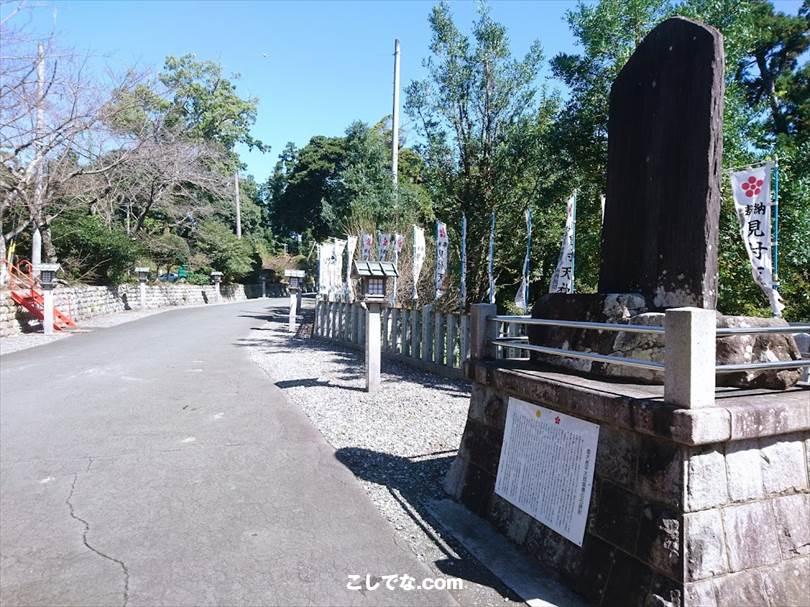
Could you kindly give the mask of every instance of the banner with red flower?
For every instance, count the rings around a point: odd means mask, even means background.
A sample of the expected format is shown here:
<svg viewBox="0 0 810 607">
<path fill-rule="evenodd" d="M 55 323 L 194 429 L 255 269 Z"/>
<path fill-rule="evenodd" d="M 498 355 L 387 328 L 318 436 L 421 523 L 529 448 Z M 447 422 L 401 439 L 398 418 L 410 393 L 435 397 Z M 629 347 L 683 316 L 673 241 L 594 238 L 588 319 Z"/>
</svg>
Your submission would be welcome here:
<svg viewBox="0 0 810 607">
<path fill-rule="evenodd" d="M 771 196 L 770 192 L 771 162 L 731 173 L 731 186 L 742 237 L 752 268 L 752 275 L 755 281 L 767 296 L 775 316 L 780 316 L 784 306 L 774 285 L 772 257 L 771 218 Z"/>
</svg>

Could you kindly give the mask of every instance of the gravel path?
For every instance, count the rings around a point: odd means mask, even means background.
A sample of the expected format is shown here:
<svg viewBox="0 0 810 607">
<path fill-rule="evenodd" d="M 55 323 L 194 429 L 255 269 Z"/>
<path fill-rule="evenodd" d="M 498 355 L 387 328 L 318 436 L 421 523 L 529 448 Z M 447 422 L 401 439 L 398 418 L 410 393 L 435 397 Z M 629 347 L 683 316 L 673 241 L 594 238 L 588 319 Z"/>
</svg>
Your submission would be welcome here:
<svg viewBox="0 0 810 607">
<path fill-rule="evenodd" d="M 383 360 L 382 386 L 376 395 L 364 392 L 362 353 L 325 340 L 291 336 L 286 327 L 286 309 L 280 307 L 265 326 L 239 344 L 250 347 L 251 357 L 285 393 L 290 402 L 300 406 L 336 451 L 336 457 L 355 474 L 373 502 L 421 560 L 433 567 L 437 576 L 454 576 L 483 580 L 483 585 L 467 582 L 462 605 L 502 605 L 511 603 L 508 593 L 493 577 L 449 538 L 442 538 L 440 529 L 432 525 L 424 508 L 425 502 L 446 497 L 442 489 L 442 482 L 459 446 L 469 406 L 470 386 L 465 382 L 442 378 L 398 363 Z M 469 572 L 472 560 L 476 572 Z"/>
</svg>

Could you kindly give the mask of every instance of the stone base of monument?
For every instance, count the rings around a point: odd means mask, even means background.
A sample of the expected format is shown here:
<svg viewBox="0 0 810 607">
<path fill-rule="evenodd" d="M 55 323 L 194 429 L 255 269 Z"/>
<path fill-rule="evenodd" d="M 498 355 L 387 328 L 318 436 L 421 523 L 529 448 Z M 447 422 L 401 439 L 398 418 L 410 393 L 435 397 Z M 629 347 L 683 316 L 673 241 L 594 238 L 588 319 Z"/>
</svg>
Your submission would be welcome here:
<svg viewBox="0 0 810 607">
<path fill-rule="evenodd" d="M 536 563 L 539 575 L 550 566 L 568 586 L 596 605 L 735 607 L 742 605 L 805 605 L 810 592 L 810 391 L 798 387 L 779 392 L 719 388 L 714 408 L 676 409 L 664 403 L 661 386 L 619 383 L 530 368 L 530 362 L 469 362 L 467 373 L 473 384 L 469 414 L 459 452 L 444 484 L 449 495 L 489 521 L 526 552 L 528 561 Z M 594 457 L 568 435 L 555 451 L 542 450 L 551 433 L 535 444 L 517 431 L 510 407 L 552 417 L 544 432 L 557 432 L 556 422 L 598 426 Z M 571 531 L 564 515 L 541 522 L 513 504 L 524 498 L 537 505 L 549 498 L 564 501 L 580 489 L 578 475 L 573 486 L 565 484 L 580 470 L 571 454 L 575 446 L 594 472 L 582 476 L 583 496 L 587 481 L 591 496 L 578 506 L 585 518 L 579 531 Z M 541 494 L 530 494 L 532 474 L 544 474 Z"/>
<path fill-rule="evenodd" d="M 532 317 L 554 320 L 570 320 L 654 326 L 663 326 L 664 313 L 655 310 L 643 296 L 636 294 L 547 294 L 538 299 L 532 311 Z M 546 326 L 528 326 L 529 343 L 538 345 L 659 362 L 664 360 L 663 334 L 618 332 Z M 774 334 L 740 335 L 717 338 L 717 364 L 734 364 L 797 360 L 802 357 L 792 336 Z M 663 384 L 663 374 L 658 371 L 536 353 L 532 353 L 532 359 L 545 364 L 598 376 L 659 384 Z M 749 387 L 782 389 L 795 385 L 801 376 L 801 370 L 774 370 L 770 371 L 750 371 L 717 375 L 717 386 Z M 717 328 L 788 326 L 784 319 L 735 316 L 717 314 Z"/>
</svg>

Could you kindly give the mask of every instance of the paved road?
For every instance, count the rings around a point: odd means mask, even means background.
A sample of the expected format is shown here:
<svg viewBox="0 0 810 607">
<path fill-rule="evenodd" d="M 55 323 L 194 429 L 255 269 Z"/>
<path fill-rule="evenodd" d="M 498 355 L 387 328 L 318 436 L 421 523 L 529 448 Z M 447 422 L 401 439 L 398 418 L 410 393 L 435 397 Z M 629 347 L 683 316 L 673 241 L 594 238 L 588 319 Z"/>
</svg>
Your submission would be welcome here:
<svg viewBox="0 0 810 607">
<path fill-rule="evenodd" d="M 408 574 L 418 579 L 432 575 L 397 539 L 351 474 L 301 412 L 290 404 L 236 342 L 263 324 L 263 315 L 277 300 L 260 301 L 173 311 L 5 356 L 0 359 L 0 605 L 10 606 L 281 605 L 453 605 L 452 596 L 443 592 L 350 591 L 348 574 Z"/>
</svg>

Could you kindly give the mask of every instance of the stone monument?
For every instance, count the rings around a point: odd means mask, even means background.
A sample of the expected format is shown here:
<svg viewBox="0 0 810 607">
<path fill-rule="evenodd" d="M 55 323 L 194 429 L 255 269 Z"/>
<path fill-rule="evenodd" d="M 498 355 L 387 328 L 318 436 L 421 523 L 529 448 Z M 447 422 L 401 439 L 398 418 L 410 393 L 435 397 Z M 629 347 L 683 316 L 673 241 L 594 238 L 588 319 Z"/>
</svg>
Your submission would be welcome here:
<svg viewBox="0 0 810 607">
<path fill-rule="evenodd" d="M 721 388 L 702 408 L 680 408 L 666 401 L 658 377 L 612 365 L 546 356 L 541 361 L 494 361 L 488 340 L 495 324 L 487 319 L 494 305 L 473 306 L 471 356 L 465 371 L 472 384 L 471 402 L 461 445 L 444 484 L 448 493 L 520 546 L 542 576 L 549 569 L 592 604 L 649 607 L 715 607 L 806 605 L 810 590 L 810 392 L 793 386 L 794 371 L 738 378 L 744 384 L 784 388 L 779 391 Z M 619 75 L 611 93 L 608 195 L 599 293 L 584 295 L 551 294 L 538 299 L 532 315 L 539 318 L 661 325 L 667 308 L 687 305 L 712 310 L 716 304 L 716 261 L 723 80 L 723 40 L 716 30 L 685 18 L 665 20 L 647 36 Z M 663 359 L 664 344 L 654 335 L 532 326 L 529 341 L 543 345 L 655 360 Z M 790 336 L 756 335 L 716 339 L 717 360 L 741 362 L 761 354 L 784 359 L 796 358 L 796 345 Z M 749 326 L 774 320 L 718 316 L 717 326 Z"/>
<path fill-rule="evenodd" d="M 612 85 L 610 96 L 607 185 L 599 290 L 604 293 L 640 292 L 658 308 L 688 306 L 715 308 L 717 297 L 717 248 L 722 162 L 722 136 L 725 63 L 722 36 L 717 31 L 683 18 L 672 18 L 655 28 L 640 44 Z"/>
<path fill-rule="evenodd" d="M 717 301 L 717 257 L 722 157 L 722 126 L 725 64 L 722 35 L 712 28 L 678 16 L 661 23 L 639 45 L 612 85 L 610 96 L 608 147 L 607 191 L 602 239 L 599 293 L 582 295 L 549 294 L 538 299 L 531 314 L 537 318 L 662 325 L 664 309 L 685 306 L 715 309 Z M 589 330 L 536 326 L 529 329 L 530 343 L 662 362 L 664 346 L 660 336 L 634 333 L 600 333 Z M 786 335 L 756 336 L 739 335 L 718 339 L 717 350 L 719 364 L 799 359 L 799 353 L 792 338 Z M 661 383 L 661 373 L 622 366 L 533 354 L 534 360 L 592 374 Z M 782 388 L 795 384 L 801 375 L 798 370 L 733 373 L 717 376 L 719 385 Z M 787 325 L 783 320 L 718 316 L 717 327 Z"/>
</svg>

